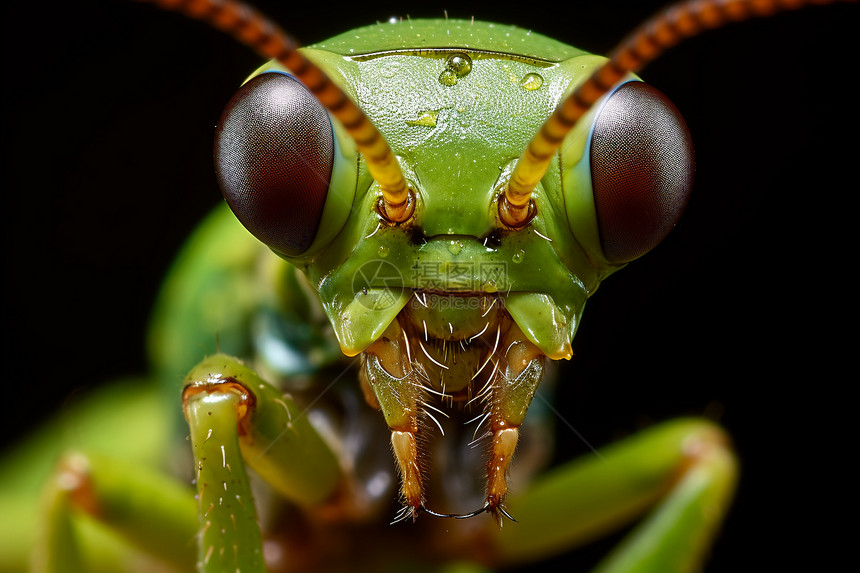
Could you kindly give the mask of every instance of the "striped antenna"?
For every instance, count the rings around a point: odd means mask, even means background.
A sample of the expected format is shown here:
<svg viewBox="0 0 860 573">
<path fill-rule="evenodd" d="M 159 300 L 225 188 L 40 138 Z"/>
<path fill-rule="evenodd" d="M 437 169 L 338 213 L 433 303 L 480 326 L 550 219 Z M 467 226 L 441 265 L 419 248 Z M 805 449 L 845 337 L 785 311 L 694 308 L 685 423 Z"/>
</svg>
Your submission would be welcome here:
<svg viewBox="0 0 860 573">
<path fill-rule="evenodd" d="M 645 22 L 613 51 L 608 62 L 598 69 L 560 104 L 531 141 L 515 166 L 499 206 L 500 218 L 505 225 L 516 228 L 527 224 L 533 213 L 530 203 L 531 194 L 546 172 L 551 161 L 566 135 L 591 106 L 629 72 L 637 72 L 668 49 L 681 41 L 709 29 L 720 27 L 728 23 L 763 16 L 768 16 L 780 11 L 802 7 L 809 4 L 830 4 L 841 0 L 688 0 L 669 7 Z"/>
<path fill-rule="evenodd" d="M 268 18 L 249 6 L 237 0 L 140 0 L 153 3 L 164 9 L 180 12 L 192 18 L 200 20 L 228 34 L 254 50 L 262 57 L 276 60 L 290 70 L 342 124 L 354 141 L 359 151 L 364 155 L 370 173 L 379 185 L 384 201 L 384 215 L 390 220 L 396 222 L 403 221 L 411 215 L 412 205 L 411 193 L 396 158 L 384 138 L 363 112 L 324 72 L 298 52 L 297 42 Z"/>
</svg>

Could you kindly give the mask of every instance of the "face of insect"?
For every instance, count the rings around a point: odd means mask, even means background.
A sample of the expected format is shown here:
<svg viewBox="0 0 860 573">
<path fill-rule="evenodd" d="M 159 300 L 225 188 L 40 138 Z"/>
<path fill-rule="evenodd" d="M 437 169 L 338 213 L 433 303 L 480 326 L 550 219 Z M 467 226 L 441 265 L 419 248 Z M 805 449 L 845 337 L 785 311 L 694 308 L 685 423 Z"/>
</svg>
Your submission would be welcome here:
<svg viewBox="0 0 860 573">
<path fill-rule="evenodd" d="M 582 82 L 603 59 L 517 28 L 467 20 L 393 22 L 359 29 L 307 49 L 305 54 L 346 89 L 390 144 L 408 176 L 415 203 L 407 221 L 390 222 L 379 205 L 379 191 L 347 137 L 303 85 L 274 65 L 245 84 L 225 109 L 216 137 L 216 168 L 226 200 L 245 226 L 272 249 L 303 268 L 317 290 L 345 355 L 366 354 L 361 377 L 371 403 L 382 410 L 392 433 L 392 445 L 403 477 L 405 502 L 415 511 L 424 506 L 418 421 L 439 412 L 430 402 L 443 402 L 485 417 L 494 462 L 489 464 L 487 509 L 498 508 L 506 492 L 505 475 L 518 440 L 518 432 L 544 370 L 544 359 L 568 359 L 585 302 L 604 277 L 655 246 L 674 225 L 684 208 L 692 181 L 692 150 L 689 134 L 677 110 L 661 93 L 638 81 L 626 82 L 597 105 L 565 141 L 559 160 L 532 194 L 530 219 L 516 229 L 499 221 L 498 206 L 510 167 L 563 96 Z M 421 51 L 411 47 L 420 42 L 448 47 Z"/>
</svg>

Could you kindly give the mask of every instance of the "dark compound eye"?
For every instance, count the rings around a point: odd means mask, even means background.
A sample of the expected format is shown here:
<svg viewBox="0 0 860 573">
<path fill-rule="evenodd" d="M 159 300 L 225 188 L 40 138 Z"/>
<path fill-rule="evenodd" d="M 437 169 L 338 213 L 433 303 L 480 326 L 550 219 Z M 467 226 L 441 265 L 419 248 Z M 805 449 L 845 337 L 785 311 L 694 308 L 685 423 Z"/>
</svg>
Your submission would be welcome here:
<svg viewBox="0 0 860 573">
<path fill-rule="evenodd" d="M 306 251 L 317 235 L 333 169 L 334 145 L 332 128 L 327 112 L 306 87 L 293 78 L 281 73 L 265 73 L 247 82 L 234 96 L 225 108 L 216 131 L 215 154 L 216 174 L 225 199 L 240 222 L 255 236 L 275 251 L 287 255 L 298 255 Z"/>
<path fill-rule="evenodd" d="M 608 100 L 596 121 L 591 144 L 591 169 L 596 211 L 603 253 L 610 262 L 621 263 L 635 259 L 655 247 L 674 226 L 685 208 L 693 182 L 694 154 L 690 134 L 677 108 L 658 90 L 642 82 L 630 82 L 621 86 Z"/>
</svg>

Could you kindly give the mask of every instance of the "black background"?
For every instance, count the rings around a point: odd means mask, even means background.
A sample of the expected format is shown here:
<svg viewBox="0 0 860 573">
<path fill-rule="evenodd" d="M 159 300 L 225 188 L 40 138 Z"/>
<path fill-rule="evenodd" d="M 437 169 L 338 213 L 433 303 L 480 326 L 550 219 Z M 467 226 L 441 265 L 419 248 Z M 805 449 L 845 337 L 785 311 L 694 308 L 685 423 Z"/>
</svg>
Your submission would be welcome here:
<svg viewBox="0 0 860 573">
<path fill-rule="evenodd" d="M 851 343 L 850 305 L 840 275 L 855 253 L 844 219 L 858 185 L 851 180 L 858 145 L 850 126 L 857 91 L 847 87 L 856 57 L 857 6 L 806 9 L 709 33 L 672 51 L 640 74 L 670 96 L 686 117 L 697 149 L 697 183 L 687 213 L 665 244 L 607 281 L 589 303 L 560 392 L 558 408 L 591 444 L 599 445 L 647 424 L 679 415 L 718 412 L 733 437 L 744 468 L 738 499 L 706 571 L 751 570 L 833 555 L 823 540 L 806 536 L 824 517 L 817 508 L 840 503 L 822 491 L 824 468 L 839 464 L 825 446 L 841 437 L 833 406 L 852 377 L 840 342 Z M 6 437 L 13 439 L 51 413 L 70 395 L 121 375 L 145 372 L 144 329 L 157 286 L 185 236 L 220 198 L 211 168 L 211 139 L 219 112 L 243 78 L 261 62 L 253 53 L 203 25 L 135 2 L 44 2 L 7 9 L 4 18 L 4 94 L 2 171 L 4 239 L 3 346 Z M 601 54 L 662 3 L 616 1 L 504 8 L 459 1 L 456 5 L 385 3 L 339 7 L 271 1 L 256 4 L 306 44 L 318 41 L 354 27 L 393 16 L 476 18 L 516 24 Z M 587 447 L 565 433 L 568 455 L 587 453 Z M 587 553 L 572 564 L 583 567 L 595 558 Z"/>
</svg>

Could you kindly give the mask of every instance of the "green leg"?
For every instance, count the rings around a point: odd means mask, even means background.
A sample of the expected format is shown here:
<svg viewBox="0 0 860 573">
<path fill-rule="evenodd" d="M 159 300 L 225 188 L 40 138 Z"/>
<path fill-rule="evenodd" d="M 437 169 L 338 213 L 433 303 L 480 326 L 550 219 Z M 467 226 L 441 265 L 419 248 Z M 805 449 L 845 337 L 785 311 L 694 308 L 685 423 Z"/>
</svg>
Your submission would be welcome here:
<svg viewBox="0 0 860 573">
<path fill-rule="evenodd" d="M 521 526 L 505 527 L 495 541 L 501 563 L 520 562 L 562 551 L 587 542 L 630 523 L 651 508 L 655 508 L 598 568 L 599 573 L 640 572 L 684 572 L 698 570 L 731 501 L 737 477 L 737 463 L 723 430 L 704 420 L 678 420 L 660 425 L 601 451 L 601 455 L 571 462 L 543 478 L 527 491 L 508 497 L 509 509 Z"/>
<path fill-rule="evenodd" d="M 45 497 L 41 514 L 45 518 L 44 527 L 37 541 L 37 550 L 32 554 L 31 572 L 36 573 L 51 573 L 66 570 L 84 570 L 83 560 L 80 547 L 81 543 L 76 534 L 73 522 L 72 511 L 68 489 L 60 485 L 56 479 L 46 488 Z"/>
<path fill-rule="evenodd" d="M 69 508 L 68 500 L 59 499 L 45 491 L 50 481 L 53 486 L 58 460 L 68 451 L 95 452 L 135 468 L 159 467 L 170 458 L 165 452 L 170 430 L 168 401 L 146 380 L 134 379 L 116 383 L 93 392 L 84 392 L 70 397 L 60 412 L 53 413 L 48 422 L 4 454 L 0 460 L 0 573 L 19 573 L 28 569 L 34 550 L 55 536 L 47 530 L 61 519 L 70 520 L 72 531 L 82 544 L 89 561 L 91 550 L 112 542 L 119 549 L 115 534 L 104 533 L 97 544 L 93 541 L 99 524 L 81 517 L 79 512 L 60 509 L 64 505 Z M 96 570 L 89 566 L 88 573 Z"/>
<path fill-rule="evenodd" d="M 224 571 L 265 572 L 260 529 L 247 475 L 241 458 L 237 421 L 240 417 L 239 410 L 244 407 L 242 394 L 225 391 L 197 395 L 185 402 L 185 409 L 191 431 L 190 435 L 197 469 L 196 479 L 198 494 L 198 514 L 200 522 L 200 536 L 198 540 L 198 571 Z"/>
<path fill-rule="evenodd" d="M 33 554 L 32 571 L 45 573 L 75 571 L 137 570 L 137 564 L 152 571 L 152 564 L 143 564 L 141 554 L 149 555 L 162 562 L 172 564 L 183 570 L 193 566 L 196 529 L 194 506 L 190 488 L 166 476 L 127 462 L 94 454 L 70 453 L 63 457 L 56 472 L 45 489 L 42 512 L 44 526 L 37 540 L 37 547 Z"/>
<path fill-rule="evenodd" d="M 325 502 L 334 496 L 341 481 L 341 474 L 337 459 L 292 399 L 266 383 L 235 359 L 222 355 L 215 355 L 205 360 L 188 375 L 183 396 L 184 409 L 189 423 L 197 474 L 198 512 L 201 530 L 198 542 L 198 570 L 204 572 L 240 571 L 244 572 L 264 572 L 261 535 L 245 467 L 249 465 L 281 495 L 299 505 L 307 507 Z"/>
</svg>

